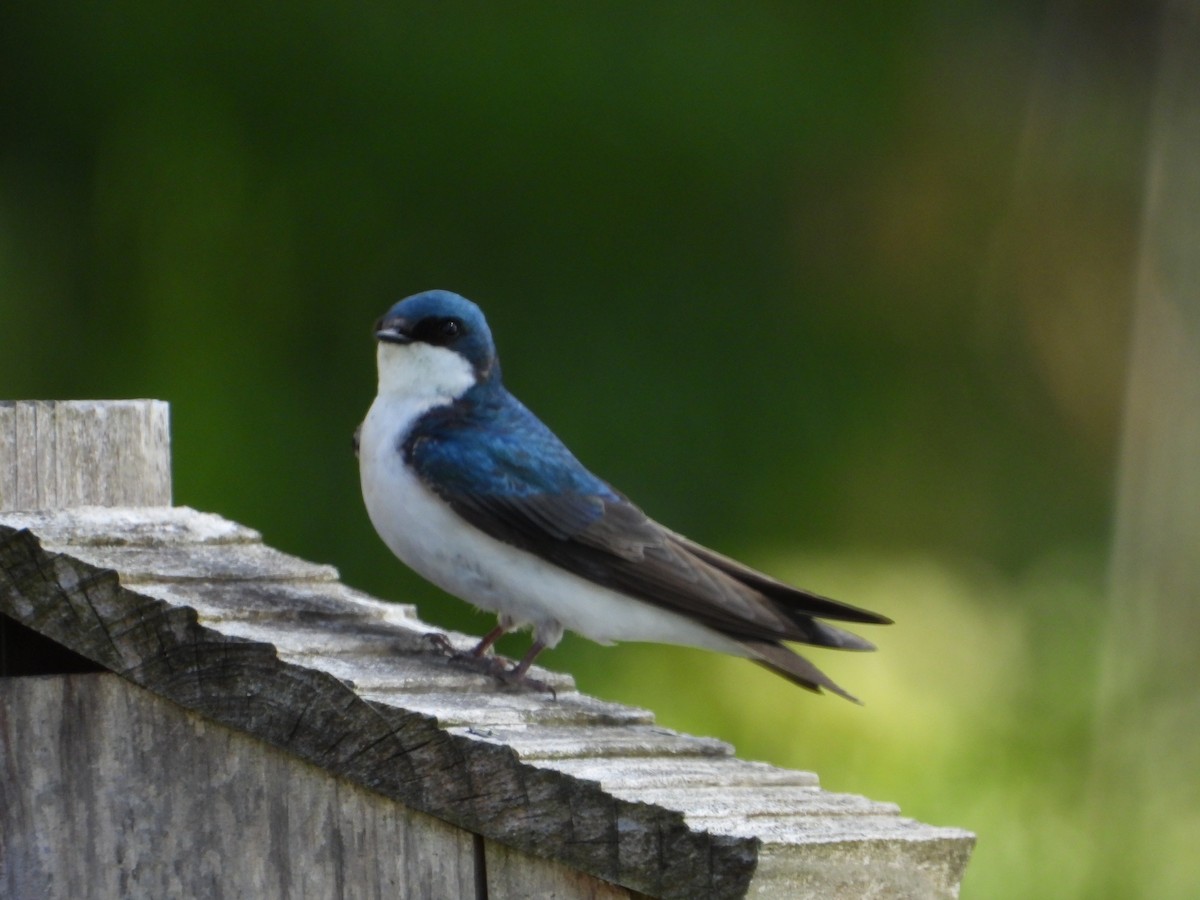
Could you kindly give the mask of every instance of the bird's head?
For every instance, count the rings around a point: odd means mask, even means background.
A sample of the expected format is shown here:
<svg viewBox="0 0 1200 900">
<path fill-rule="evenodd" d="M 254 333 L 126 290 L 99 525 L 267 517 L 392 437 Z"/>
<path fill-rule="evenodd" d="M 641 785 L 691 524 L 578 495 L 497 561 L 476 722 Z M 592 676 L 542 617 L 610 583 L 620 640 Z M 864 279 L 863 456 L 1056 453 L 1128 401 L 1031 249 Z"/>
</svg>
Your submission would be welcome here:
<svg viewBox="0 0 1200 900">
<path fill-rule="evenodd" d="M 434 398 L 454 399 L 475 384 L 499 379 L 499 367 L 494 342 L 485 318 L 478 306 L 459 295 L 444 290 L 432 290 L 408 297 L 398 302 L 376 322 L 374 334 L 378 342 L 379 389 L 381 393 L 395 391 Z"/>
</svg>

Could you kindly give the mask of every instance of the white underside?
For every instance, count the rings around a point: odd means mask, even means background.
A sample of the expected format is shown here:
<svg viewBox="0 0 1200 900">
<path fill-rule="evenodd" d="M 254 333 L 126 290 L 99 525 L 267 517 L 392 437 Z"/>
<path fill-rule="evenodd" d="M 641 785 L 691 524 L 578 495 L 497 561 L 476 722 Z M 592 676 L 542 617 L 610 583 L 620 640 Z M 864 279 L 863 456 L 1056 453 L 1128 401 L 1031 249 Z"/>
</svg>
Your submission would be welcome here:
<svg viewBox="0 0 1200 900">
<path fill-rule="evenodd" d="M 482 609 L 495 612 L 515 627 L 533 626 L 536 638 L 551 647 L 558 643 L 565 628 L 601 643 L 620 641 L 646 641 L 687 645 L 739 655 L 747 653 L 735 642 L 680 615 L 595 584 L 492 537 L 466 523 L 404 466 L 398 447 L 418 417 L 433 407 L 448 402 L 469 385 L 470 372 L 456 369 L 456 362 L 466 365 L 456 353 L 422 345 L 380 346 L 381 388 L 362 426 L 359 449 L 361 484 L 368 515 L 383 541 L 405 564 L 442 589 Z"/>
</svg>

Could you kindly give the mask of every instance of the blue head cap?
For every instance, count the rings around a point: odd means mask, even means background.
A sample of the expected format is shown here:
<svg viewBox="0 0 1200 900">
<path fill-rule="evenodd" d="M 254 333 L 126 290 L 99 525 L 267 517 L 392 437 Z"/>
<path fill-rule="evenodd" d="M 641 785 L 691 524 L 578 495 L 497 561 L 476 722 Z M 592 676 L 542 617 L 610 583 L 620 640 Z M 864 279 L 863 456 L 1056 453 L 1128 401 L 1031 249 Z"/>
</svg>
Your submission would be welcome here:
<svg viewBox="0 0 1200 900">
<path fill-rule="evenodd" d="M 499 365 L 492 336 L 483 313 L 476 304 L 457 294 L 442 290 L 431 290 L 405 298 L 397 303 L 376 323 L 375 336 L 380 341 L 399 344 L 425 343 L 453 350 L 465 358 L 471 365 L 478 380 L 484 381 L 499 377 Z"/>
</svg>

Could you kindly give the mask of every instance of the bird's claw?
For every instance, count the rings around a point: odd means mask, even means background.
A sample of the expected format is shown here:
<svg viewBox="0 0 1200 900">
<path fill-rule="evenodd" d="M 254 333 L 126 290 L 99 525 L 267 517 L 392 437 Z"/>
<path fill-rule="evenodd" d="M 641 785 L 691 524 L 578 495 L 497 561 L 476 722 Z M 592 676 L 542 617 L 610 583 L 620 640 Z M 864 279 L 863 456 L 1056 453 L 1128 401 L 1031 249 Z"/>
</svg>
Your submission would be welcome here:
<svg viewBox="0 0 1200 900">
<path fill-rule="evenodd" d="M 459 653 L 455 649 L 446 635 L 439 632 L 430 632 L 423 635 L 423 637 L 432 647 L 436 651 L 449 656 L 454 656 Z"/>
<path fill-rule="evenodd" d="M 510 667 L 501 667 L 499 671 L 493 673 L 495 678 L 507 688 L 518 690 L 527 690 L 532 692 L 549 694 L 552 700 L 557 700 L 557 692 L 552 686 L 543 681 L 529 677 L 526 673 L 517 674 L 515 665 Z"/>
<path fill-rule="evenodd" d="M 444 633 L 430 632 L 422 636 L 432 646 L 433 650 L 447 657 L 450 662 L 459 666 L 494 678 L 504 687 L 516 690 L 520 689 L 549 694 L 553 699 L 557 699 L 556 690 L 546 682 L 529 677 L 526 671 L 520 671 L 520 664 L 493 654 L 477 655 L 473 652 L 457 650 Z"/>
</svg>

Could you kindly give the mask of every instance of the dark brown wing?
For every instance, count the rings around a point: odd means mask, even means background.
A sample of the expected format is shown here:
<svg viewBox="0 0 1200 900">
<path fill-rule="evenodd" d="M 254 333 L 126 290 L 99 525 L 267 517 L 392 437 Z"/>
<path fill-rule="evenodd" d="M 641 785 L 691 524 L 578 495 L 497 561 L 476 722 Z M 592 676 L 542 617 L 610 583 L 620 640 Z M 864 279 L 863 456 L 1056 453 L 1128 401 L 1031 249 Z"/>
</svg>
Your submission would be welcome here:
<svg viewBox="0 0 1200 900">
<path fill-rule="evenodd" d="M 862 638 L 814 619 L 818 616 L 868 623 L 887 623 L 885 617 L 783 584 L 664 529 L 626 499 L 574 494 L 487 495 L 446 492 L 437 491 L 467 521 L 493 537 L 530 552 L 595 583 L 678 612 L 735 639 L 776 641 L 785 640 L 844 649 L 868 650 L 874 647 Z"/>
</svg>

